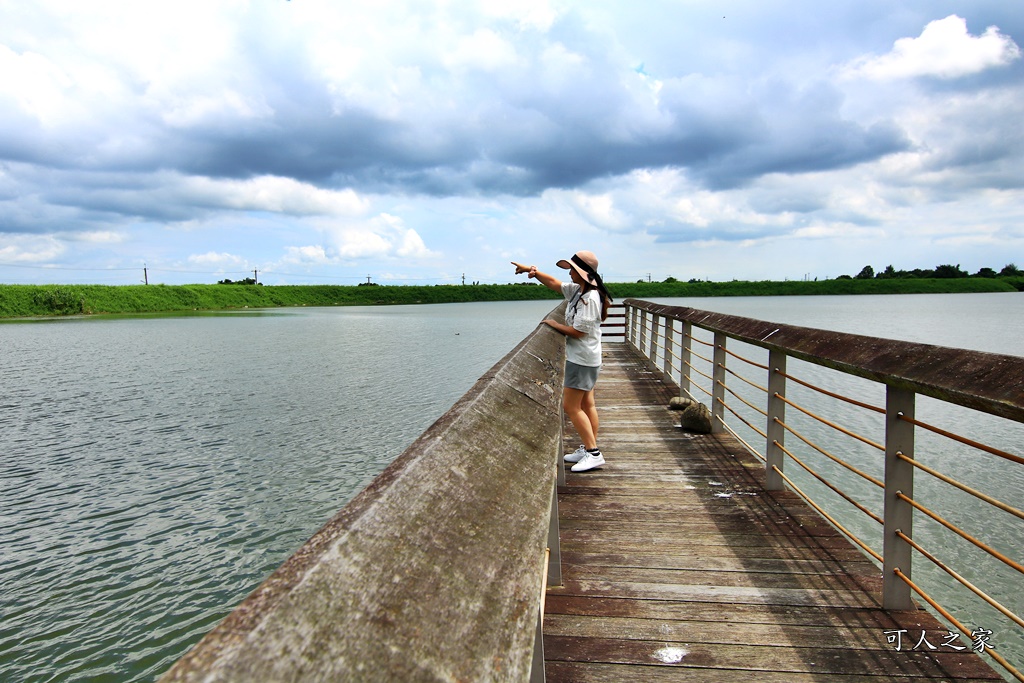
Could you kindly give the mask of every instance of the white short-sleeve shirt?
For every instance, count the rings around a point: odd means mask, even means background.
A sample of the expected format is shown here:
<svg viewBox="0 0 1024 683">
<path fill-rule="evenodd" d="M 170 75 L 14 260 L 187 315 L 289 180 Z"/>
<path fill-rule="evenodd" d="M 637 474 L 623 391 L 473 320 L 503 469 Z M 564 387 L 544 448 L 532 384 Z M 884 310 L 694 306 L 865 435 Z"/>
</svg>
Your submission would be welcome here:
<svg viewBox="0 0 1024 683">
<path fill-rule="evenodd" d="M 601 336 L 601 316 L 602 310 L 600 293 L 596 290 L 591 290 L 581 295 L 581 286 L 573 282 L 562 282 L 562 294 L 568 301 L 565 318 L 567 325 L 579 331 L 584 332 L 584 336 L 578 339 L 570 336 L 566 336 L 566 356 L 568 360 L 579 365 L 594 367 L 601 365 L 602 359 Z"/>
</svg>

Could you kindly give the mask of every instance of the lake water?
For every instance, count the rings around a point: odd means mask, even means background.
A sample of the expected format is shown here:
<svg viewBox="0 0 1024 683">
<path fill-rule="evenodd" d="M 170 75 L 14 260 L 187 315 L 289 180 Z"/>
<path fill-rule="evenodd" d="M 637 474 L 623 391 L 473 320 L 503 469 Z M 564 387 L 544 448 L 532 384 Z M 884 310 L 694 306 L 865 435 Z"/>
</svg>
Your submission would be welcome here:
<svg viewBox="0 0 1024 683">
<path fill-rule="evenodd" d="M 0 681 L 147 681 L 163 672 L 448 408 L 542 319 L 556 301 L 392 307 L 292 309 L 178 317 L 82 319 L 0 325 Z M 998 294 L 941 296 L 726 298 L 663 301 L 773 321 L 1020 355 L 1024 335 L 1024 295 Z"/>
</svg>

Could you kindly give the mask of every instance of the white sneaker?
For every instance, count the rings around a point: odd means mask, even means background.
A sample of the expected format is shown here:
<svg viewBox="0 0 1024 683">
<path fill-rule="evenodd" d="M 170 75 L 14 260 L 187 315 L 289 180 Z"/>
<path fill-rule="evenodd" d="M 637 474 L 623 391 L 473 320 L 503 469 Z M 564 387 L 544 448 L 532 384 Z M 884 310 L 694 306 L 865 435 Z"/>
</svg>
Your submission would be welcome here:
<svg viewBox="0 0 1024 683">
<path fill-rule="evenodd" d="M 572 463 L 577 463 L 586 456 L 587 452 L 585 447 L 582 443 L 575 452 L 565 455 L 563 459 L 565 462 Z"/>
<path fill-rule="evenodd" d="M 605 460 L 602 453 L 599 451 L 596 453 L 585 452 L 585 454 L 571 469 L 572 472 L 581 472 L 590 470 L 605 465 Z"/>
</svg>

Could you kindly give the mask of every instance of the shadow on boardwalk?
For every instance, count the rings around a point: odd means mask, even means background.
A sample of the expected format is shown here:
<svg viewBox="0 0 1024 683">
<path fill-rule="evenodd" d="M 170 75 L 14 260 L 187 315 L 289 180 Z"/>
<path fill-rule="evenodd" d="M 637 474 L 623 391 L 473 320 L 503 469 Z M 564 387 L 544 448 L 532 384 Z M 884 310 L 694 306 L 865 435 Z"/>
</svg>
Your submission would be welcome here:
<svg viewBox="0 0 1024 683">
<path fill-rule="evenodd" d="M 679 430 L 666 406 L 678 390 L 665 384 L 625 344 L 608 344 L 597 395 L 600 419 L 600 444 L 608 462 L 602 469 L 580 474 L 567 473 L 566 485 L 558 490 L 563 585 L 548 587 L 544 625 L 547 681 L 735 681 L 753 677 L 762 683 L 972 680 L 1003 680 L 975 654 L 947 649 L 911 651 L 925 629 L 930 643 L 939 646 L 946 629 L 926 611 L 886 612 L 880 608 L 881 570 L 791 492 L 764 492 L 762 466 L 729 435 L 694 435 Z M 567 422 L 565 451 L 574 450 L 579 440 Z M 903 628 L 901 652 L 885 633 Z"/>
</svg>

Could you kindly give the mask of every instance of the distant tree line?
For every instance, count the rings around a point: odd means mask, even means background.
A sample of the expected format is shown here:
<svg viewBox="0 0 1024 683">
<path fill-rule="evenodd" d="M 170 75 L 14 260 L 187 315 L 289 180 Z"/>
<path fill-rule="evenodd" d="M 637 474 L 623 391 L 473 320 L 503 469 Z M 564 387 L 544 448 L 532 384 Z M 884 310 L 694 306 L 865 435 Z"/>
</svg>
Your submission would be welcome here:
<svg viewBox="0 0 1024 683">
<path fill-rule="evenodd" d="M 1017 277 L 1024 274 L 1015 264 L 1011 263 L 1005 266 L 998 272 L 988 267 L 981 268 L 973 275 L 961 269 L 960 265 L 942 264 L 933 269 L 896 270 L 891 264 L 877 274 L 871 265 L 867 265 L 853 278 L 847 275 L 841 275 L 836 279 L 889 279 L 912 278 L 940 278 L 938 279 L 977 277 L 989 278 L 1002 277 Z"/>
<path fill-rule="evenodd" d="M 943 279 L 977 277 L 986 278 L 1009 277 L 1019 277 L 1024 276 L 1024 272 L 1011 262 L 998 271 L 988 267 L 980 268 L 977 273 L 971 274 L 961 269 L 960 265 L 943 264 L 931 269 L 896 270 L 891 264 L 877 274 L 871 265 L 865 266 L 856 276 L 840 275 L 834 279 L 840 280 L 895 279 Z M 680 281 L 670 275 L 663 283 L 673 284 Z M 711 280 L 702 281 L 696 278 L 689 279 L 688 284 L 697 284 L 703 282 L 711 282 Z M 635 282 L 640 283 L 651 282 L 642 278 Z"/>
<path fill-rule="evenodd" d="M 246 278 L 242 280 L 233 281 L 230 279 L 226 279 L 218 281 L 217 284 L 236 285 L 257 285 L 262 286 L 263 283 L 259 283 L 253 278 Z"/>
</svg>

